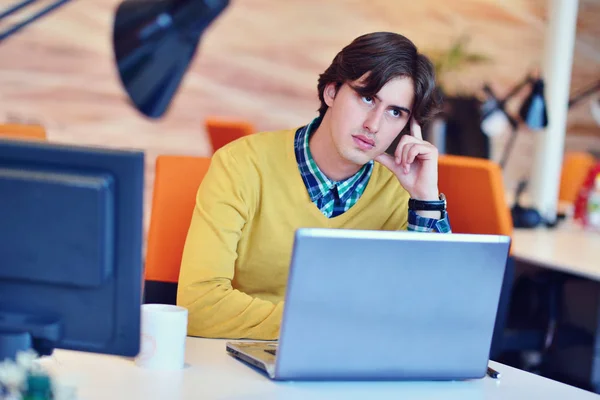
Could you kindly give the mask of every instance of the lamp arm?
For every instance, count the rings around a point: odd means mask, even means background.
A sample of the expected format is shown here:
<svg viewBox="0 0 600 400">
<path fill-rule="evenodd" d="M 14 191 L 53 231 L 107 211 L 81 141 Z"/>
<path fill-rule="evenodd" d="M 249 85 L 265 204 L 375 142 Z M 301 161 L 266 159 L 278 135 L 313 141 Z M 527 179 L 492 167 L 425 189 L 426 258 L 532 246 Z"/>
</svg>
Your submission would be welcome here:
<svg viewBox="0 0 600 400">
<path fill-rule="evenodd" d="M 572 98 L 569 100 L 568 107 L 570 108 L 574 105 L 583 100 L 590 95 L 600 90 L 600 80 L 593 85 L 587 89 L 586 89 L 582 92 L 577 94 Z"/>
<path fill-rule="evenodd" d="M 0 13 L 0 20 L 15 13 L 29 5 L 34 3 L 38 1 L 39 0 L 25 0 L 8 8 L 4 11 Z"/>
<path fill-rule="evenodd" d="M 507 143 L 506 143 L 499 165 L 503 171 L 516 141 L 518 130 L 518 124 L 511 116 L 507 114 L 511 127 L 511 133 Z"/>
<path fill-rule="evenodd" d="M 56 0 L 36 13 L 13 25 L 0 32 L 0 43 L 23 28 L 48 14 L 72 0 Z M 0 14 L 0 22 L 5 18 L 38 1 L 39 0 L 24 0 L 14 5 L 1 13 Z"/>
<path fill-rule="evenodd" d="M 527 75 L 520 83 L 511 89 L 511 90 L 501 101 L 502 105 L 508 101 L 524 87 L 532 81 L 531 75 Z"/>
</svg>

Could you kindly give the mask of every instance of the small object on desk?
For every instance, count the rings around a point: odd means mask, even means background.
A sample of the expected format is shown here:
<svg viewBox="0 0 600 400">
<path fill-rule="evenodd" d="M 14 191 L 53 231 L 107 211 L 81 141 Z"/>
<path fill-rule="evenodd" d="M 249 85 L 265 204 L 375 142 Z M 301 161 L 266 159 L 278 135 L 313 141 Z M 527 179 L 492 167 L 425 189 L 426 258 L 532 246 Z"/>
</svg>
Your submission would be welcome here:
<svg viewBox="0 0 600 400">
<path fill-rule="evenodd" d="M 264 351 L 273 355 L 276 356 L 276 349 L 265 349 Z"/>
<path fill-rule="evenodd" d="M 600 162 L 597 163 L 590 169 L 580 189 L 574 205 L 574 219 L 579 222 L 585 227 L 589 227 L 594 224 L 590 224 L 590 212 L 594 215 L 594 206 L 595 194 L 598 177 L 600 174 Z M 592 215 L 592 221 L 594 218 Z"/>
<path fill-rule="evenodd" d="M 52 394 L 51 381 L 49 376 L 45 374 L 30 374 L 27 379 L 26 387 L 26 391 L 23 396 L 23 400 L 52 400 Z"/>
<path fill-rule="evenodd" d="M 588 196 L 587 207 L 587 217 L 586 219 L 587 225 L 593 229 L 600 231 L 600 172 L 598 172 L 594 178 L 594 184 Z"/>
<path fill-rule="evenodd" d="M 138 366 L 149 369 L 168 370 L 174 370 L 183 369 L 185 364 L 185 348 L 188 320 L 188 309 L 179 306 L 164 304 L 143 304 L 141 312 L 141 337 L 140 350 L 135 360 Z"/>
<path fill-rule="evenodd" d="M 0 399 L 13 400 L 74 400 L 76 397 L 76 388 L 72 386 L 66 385 L 57 381 L 40 366 L 38 362 L 38 355 L 32 350 L 21 351 L 16 354 L 16 360 L 8 359 L 0 362 Z"/>
<path fill-rule="evenodd" d="M 499 379 L 501 376 L 500 372 L 497 371 L 489 367 L 487 369 L 487 375 L 494 379 Z"/>
</svg>

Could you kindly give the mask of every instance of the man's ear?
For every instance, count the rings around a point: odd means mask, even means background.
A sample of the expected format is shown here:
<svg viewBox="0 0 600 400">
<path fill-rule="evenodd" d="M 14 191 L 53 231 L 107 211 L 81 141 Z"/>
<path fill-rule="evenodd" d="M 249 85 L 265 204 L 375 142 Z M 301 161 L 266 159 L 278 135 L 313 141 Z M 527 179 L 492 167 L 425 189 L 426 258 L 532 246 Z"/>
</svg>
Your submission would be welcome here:
<svg viewBox="0 0 600 400">
<path fill-rule="evenodd" d="M 334 100 L 337 93 L 336 83 L 328 83 L 324 89 L 324 91 L 323 95 L 325 103 L 330 107 L 333 105 L 333 100 Z"/>
</svg>

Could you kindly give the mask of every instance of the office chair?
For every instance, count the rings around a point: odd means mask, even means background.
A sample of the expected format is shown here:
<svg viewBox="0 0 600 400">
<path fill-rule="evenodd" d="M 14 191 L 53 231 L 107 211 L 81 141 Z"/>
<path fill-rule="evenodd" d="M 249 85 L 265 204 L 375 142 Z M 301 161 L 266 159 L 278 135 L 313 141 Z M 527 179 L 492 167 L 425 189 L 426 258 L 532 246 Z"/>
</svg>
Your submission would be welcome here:
<svg viewBox="0 0 600 400">
<path fill-rule="evenodd" d="M 249 122 L 233 120 L 228 120 L 215 117 L 208 117 L 205 122 L 205 128 L 207 132 L 210 143 L 214 152 L 232 141 L 251 134 L 255 132 L 254 126 Z"/>
<path fill-rule="evenodd" d="M 0 124 L 0 138 L 5 138 L 23 140 L 39 140 L 43 141 L 47 140 L 47 134 L 45 129 L 42 125 L 26 124 L 9 123 L 5 124 Z"/>
<path fill-rule="evenodd" d="M 197 190 L 205 175 L 210 165 L 210 158 L 183 156 L 162 155 L 157 157 L 155 179 L 151 212 L 145 269 L 144 303 L 176 304 L 177 286 L 182 255 L 196 199 Z"/>
</svg>

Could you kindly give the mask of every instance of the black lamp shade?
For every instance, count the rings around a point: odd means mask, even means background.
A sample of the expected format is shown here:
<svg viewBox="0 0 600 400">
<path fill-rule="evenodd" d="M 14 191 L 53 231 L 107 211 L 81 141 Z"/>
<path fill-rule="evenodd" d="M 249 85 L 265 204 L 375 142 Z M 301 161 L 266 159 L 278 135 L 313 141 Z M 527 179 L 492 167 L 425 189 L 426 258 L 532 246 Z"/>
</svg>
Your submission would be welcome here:
<svg viewBox="0 0 600 400">
<path fill-rule="evenodd" d="M 190 62 L 194 57 L 202 33 L 210 24 L 229 4 L 229 0 L 126 0 L 119 5 L 114 19 L 113 40 L 115 59 L 121 81 L 130 99 L 138 110 L 145 115 L 152 118 L 159 118 L 165 113 L 187 70 Z"/>
<path fill-rule="evenodd" d="M 523 121 L 532 129 L 537 130 L 545 128 L 548 124 L 546 101 L 544 95 L 544 83 L 542 79 L 536 79 L 533 83 L 532 91 L 526 99 L 520 109 L 520 115 Z"/>
</svg>

